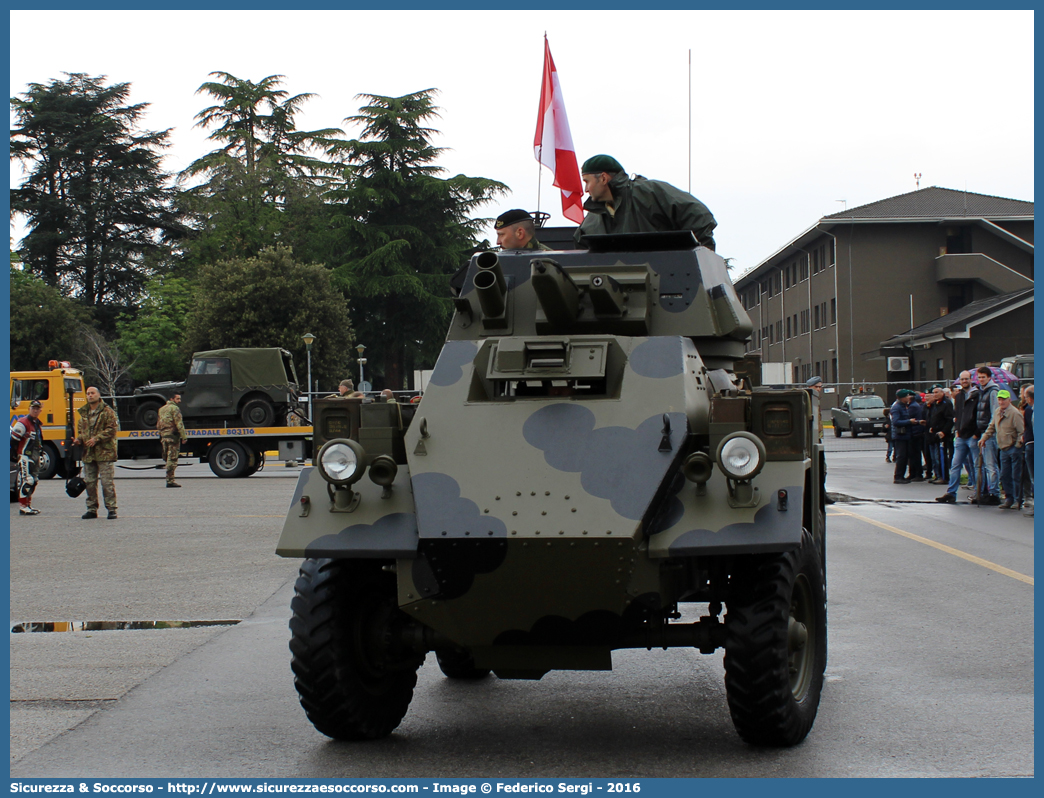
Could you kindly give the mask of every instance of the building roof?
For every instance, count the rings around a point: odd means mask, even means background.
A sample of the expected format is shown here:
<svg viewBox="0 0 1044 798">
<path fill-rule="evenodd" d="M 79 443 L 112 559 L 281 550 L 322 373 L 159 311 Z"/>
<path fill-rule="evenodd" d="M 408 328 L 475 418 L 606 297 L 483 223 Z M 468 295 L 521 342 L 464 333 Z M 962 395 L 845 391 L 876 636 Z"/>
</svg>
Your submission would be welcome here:
<svg viewBox="0 0 1044 798">
<path fill-rule="evenodd" d="M 823 217 L 822 221 L 883 220 L 902 219 L 928 219 L 932 220 L 969 218 L 1004 219 L 1033 219 L 1035 203 L 933 186 L 927 188 L 885 199 Z"/>
<path fill-rule="evenodd" d="M 781 262 L 793 257 L 814 241 L 839 225 L 896 222 L 937 222 L 969 220 L 1026 251 L 1032 252 L 1034 246 L 993 223 L 997 221 L 1034 221 L 1034 202 L 1017 200 L 933 186 L 871 203 L 823 217 L 767 258 L 733 281 L 740 290 L 753 279 L 760 278 L 778 266 Z"/>
<path fill-rule="evenodd" d="M 970 337 L 970 330 L 979 324 L 1033 302 L 1034 298 L 1034 288 L 1030 287 L 1017 291 L 989 297 L 972 302 L 954 311 L 881 342 L 881 350 L 912 346 L 927 345 L 949 339 Z"/>
</svg>

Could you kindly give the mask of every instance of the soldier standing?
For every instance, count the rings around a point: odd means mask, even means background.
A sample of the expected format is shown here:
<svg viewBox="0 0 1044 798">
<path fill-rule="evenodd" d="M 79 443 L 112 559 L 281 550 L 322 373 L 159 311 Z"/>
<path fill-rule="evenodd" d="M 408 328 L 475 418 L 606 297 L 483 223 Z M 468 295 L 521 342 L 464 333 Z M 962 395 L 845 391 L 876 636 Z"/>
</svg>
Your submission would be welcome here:
<svg viewBox="0 0 1044 798">
<path fill-rule="evenodd" d="M 88 387 L 86 391 L 87 403 L 78 410 L 79 418 L 75 443 L 84 445 L 83 464 L 87 498 L 87 510 L 81 518 L 95 520 L 99 508 L 98 485 L 100 480 L 105 505 L 108 512 L 107 519 L 113 520 L 117 518 L 117 503 L 114 482 L 114 465 L 117 458 L 117 444 L 116 437 L 118 425 L 115 411 L 101 400 L 100 391 L 95 387 Z"/>
<path fill-rule="evenodd" d="M 179 407 L 182 397 L 180 392 L 175 392 L 165 405 L 158 412 L 157 429 L 160 434 L 163 458 L 166 463 L 166 488 L 181 488 L 180 484 L 174 481 L 175 470 L 178 464 L 180 445 L 187 441 L 187 435 L 183 422 L 182 414 Z"/>
<path fill-rule="evenodd" d="M 32 400 L 28 415 L 17 418 L 10 428 L 14 456 L 18 463 L 18 498 L 20 515 L 37 515 L 39 511 L 31 506 L 32 495 L 38 483 L 39 461 L 42 443 L 42 428 L 39 418 L 43 404 L 38 400 Z"/>
</svg>

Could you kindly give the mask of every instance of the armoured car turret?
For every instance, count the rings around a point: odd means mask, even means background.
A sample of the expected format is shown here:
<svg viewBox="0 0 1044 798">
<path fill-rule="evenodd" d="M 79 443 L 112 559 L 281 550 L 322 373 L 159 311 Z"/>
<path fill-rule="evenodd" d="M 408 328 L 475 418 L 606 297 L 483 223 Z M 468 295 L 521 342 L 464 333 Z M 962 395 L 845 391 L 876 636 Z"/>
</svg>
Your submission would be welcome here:
<svg viewBox="0 0 1044 798">
<path fill-rule="evenodd" d="M 414 406 L 334 399 L 315 403 L 315 462 L 300 477 L 278 546 L 280 556 L 304 558 L 292 606 L 292 665 L 302 705 L 316 728 L 335 739 L 377 738 L 391 733 L 405 715 L 425 653 L 432 652 L 448 678 L 538 679 L 552 669 L 610 670 L 615 649 L 685 646 L 709 653 L 724 646 L 726 694 L 740 737 L 758 745 L 793 745 L 805 738 L 816 716 L 826 659 L 825 517 L 817 400 L 803 389 L 763 389 L 743 349 L 752 329 L 720 257 L 685 233 L 590 236 L 588 251 L 479 253 L 469 264 L 445 343 L 422 401 Z"/>
</svg>

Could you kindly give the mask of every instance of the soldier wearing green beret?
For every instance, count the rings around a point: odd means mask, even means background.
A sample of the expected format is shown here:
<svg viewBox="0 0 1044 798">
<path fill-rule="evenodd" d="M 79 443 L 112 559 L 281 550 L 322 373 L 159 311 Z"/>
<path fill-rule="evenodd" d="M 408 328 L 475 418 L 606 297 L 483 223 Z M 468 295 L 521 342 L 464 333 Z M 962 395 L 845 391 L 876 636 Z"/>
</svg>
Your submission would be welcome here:
<svg viewBox="0 0 1044 798">
<path fill-rule="evenodd" d="M 680 230 L 691 230 L 699 244 L 713 250 L 715 244 L 712 233 L 717 223 L 708 208 L 692 195 L 662 181 L 650 180 L 639 175 L 630 180 L 617 159 L 607 155 L 597 155 L 588 159 L 582 166 L 581 173 L 588 199 L 583 205 L 587 215 L 575 234 L 577 244 L 586 234 L 623 233 Z"/>
<path fill-rule="evenodd" d="M 494 226 L 497 236 L 497 243 L 504 250 L 520 250 L 524 249 L 549 251 L 551 248 L 536 240 L 535 235 L 535 224 L 531 215 L 523 209 L 512 209 L 500 215 L 496 220 Z"/>
</svg>

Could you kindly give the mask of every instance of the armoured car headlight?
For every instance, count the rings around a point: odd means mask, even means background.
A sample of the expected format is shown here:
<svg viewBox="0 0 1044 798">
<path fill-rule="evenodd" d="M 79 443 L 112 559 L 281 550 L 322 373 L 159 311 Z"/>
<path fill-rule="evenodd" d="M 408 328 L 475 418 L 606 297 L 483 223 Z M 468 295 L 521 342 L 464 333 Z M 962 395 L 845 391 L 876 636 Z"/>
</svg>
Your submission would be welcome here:
<svg viewBox="0 0 1044 798">
<path fill-rule="evenodd" d="M 365 452 L 362 446 L 353 440 L 341 438 L 328 441 L 321 449 L 316 460 L 321 476 L 334 486 L 345 487 L 360 479 L 364 470 L 363 464 Z"/>
<path fill-rule="evenodd" d="M 722 441 L 717 450 L 717 461 L 724 474 L 730 479 L 739 480 L 750 480 L 761 470 L 766 459 L 766 452 L 763 444 L 760 439 L 748 432 L 737 432 L 728 436 Z"/>
</svg>

